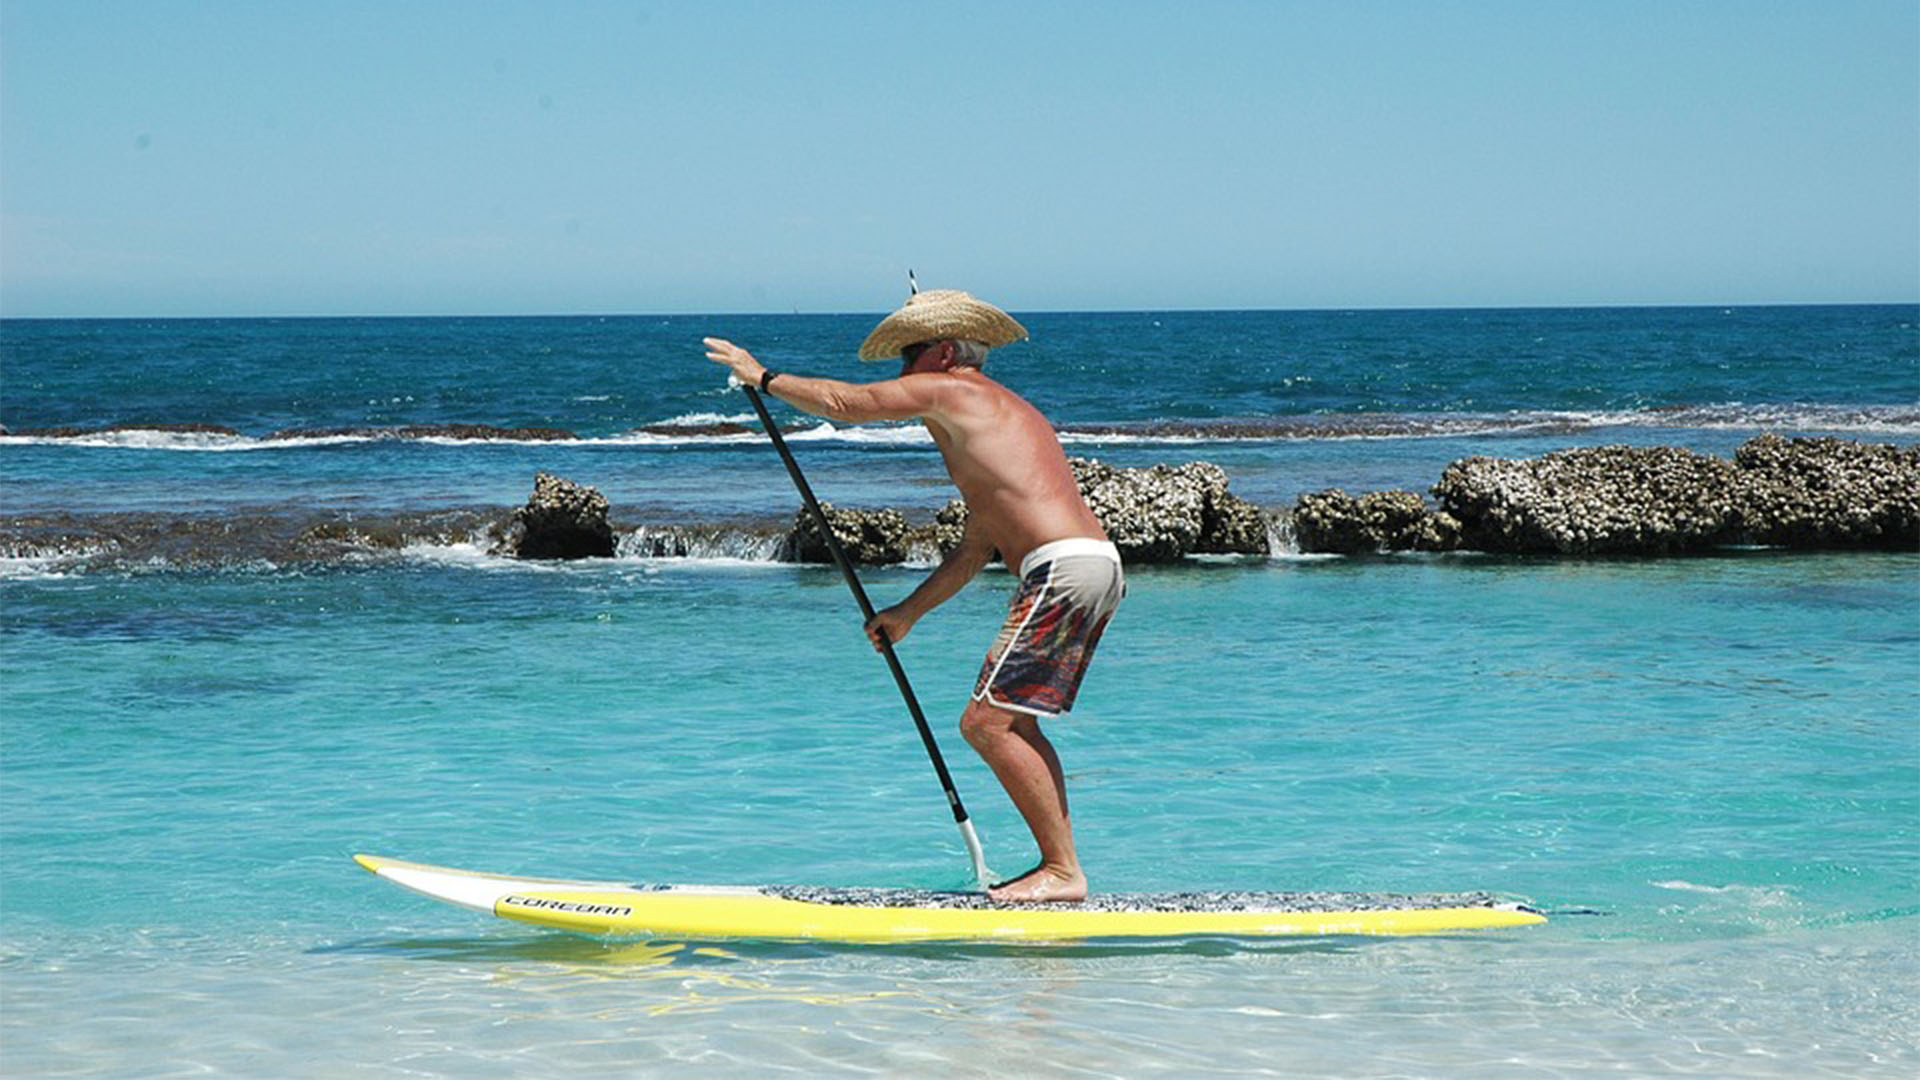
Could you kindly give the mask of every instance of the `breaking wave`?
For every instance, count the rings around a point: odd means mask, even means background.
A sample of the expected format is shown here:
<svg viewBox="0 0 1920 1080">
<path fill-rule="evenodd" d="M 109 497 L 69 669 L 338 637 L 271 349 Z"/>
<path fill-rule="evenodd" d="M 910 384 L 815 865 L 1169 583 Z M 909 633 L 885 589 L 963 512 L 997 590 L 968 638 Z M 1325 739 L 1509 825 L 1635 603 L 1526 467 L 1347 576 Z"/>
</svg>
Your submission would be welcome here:
<svg viewBox="0 0 1920 1080">
<path fill-rule="evenodd" d="M 1620 428 L 1735 430 L 1826 433 L 1894 438 L 1920 436 L 1920 405 L 1848 405 L 1723 403 L 1623 410 L 1317 414 L 1267 417 L 1062 423 L 1058 429 L 1063 442 L 1072 445 L 1246 443 L 1326 440 L 1454 438 L 1481 435 L 1562 435 Z M 766 437 L 754 415 L 701 412 L 676 416 L 613 434 L 583 435 L 563 428 L 454 424 L 296 428 L 255 436 L 230 427 L 204 424 L 124 424 L 90 428 L 0 429 L 0 445 L 53 445 L 111 449 L 204 452 L 269 451 L 376 442 L 409 442 L 430 445 L 570 445 L 659 447 L 758 443 Z M 788 441 L 888 447 L 932 445 L 931 437 L 919 423 L 896 423 L 846 426 L 811 419 L 782 426 Z"/>
</svg>

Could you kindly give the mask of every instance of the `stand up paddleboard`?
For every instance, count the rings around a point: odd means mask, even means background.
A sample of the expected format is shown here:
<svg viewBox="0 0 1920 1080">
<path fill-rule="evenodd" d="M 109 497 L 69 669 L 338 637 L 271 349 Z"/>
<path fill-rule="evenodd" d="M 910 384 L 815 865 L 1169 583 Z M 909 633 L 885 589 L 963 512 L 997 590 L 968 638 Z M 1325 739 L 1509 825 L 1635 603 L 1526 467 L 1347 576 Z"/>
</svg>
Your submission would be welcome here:
<svg viewBox="0 0 1920 1080">
<path fill-rule="evenodd" d="M 367 870 L 398 885 L 445 902 L 528 924 L 591 934 L 690 940 L 756 939 L 862 943 L 957 941 L 1048 941 L 1131 938 L 1246 937 L 1414 934 L 1521 926 L 1546 921 L 1542 914 L 1484 893 L 1411 895 L 1334 892 L 1196 892 L 1099 895 L 1073 905 L 996 903 L 980 893 L 903 889 L 654 885 L 518 877 L 445 868 L 362 854 L 353 858 Z"/>
</svg>

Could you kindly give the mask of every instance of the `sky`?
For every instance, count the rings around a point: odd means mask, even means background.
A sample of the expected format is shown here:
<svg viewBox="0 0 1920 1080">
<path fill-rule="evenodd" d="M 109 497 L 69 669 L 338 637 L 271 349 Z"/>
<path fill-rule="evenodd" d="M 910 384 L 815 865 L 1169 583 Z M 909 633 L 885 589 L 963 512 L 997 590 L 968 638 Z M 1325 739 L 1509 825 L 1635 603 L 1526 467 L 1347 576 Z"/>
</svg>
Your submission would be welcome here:
<svg viewBox="0 0 1920 1080">
<path fill-rule="evenodd" d="M 1920 4 L 1910 0 L 1616 0 L 1077 3 L 635 2 L 7 0 L 0 4 L 0 315 L 21 317 L 886 311 L 899 303 L 908 266 L 924 287 L 964 287 L 1016 310 L 1443 307 L 1920 301 Z"/>
</svg>

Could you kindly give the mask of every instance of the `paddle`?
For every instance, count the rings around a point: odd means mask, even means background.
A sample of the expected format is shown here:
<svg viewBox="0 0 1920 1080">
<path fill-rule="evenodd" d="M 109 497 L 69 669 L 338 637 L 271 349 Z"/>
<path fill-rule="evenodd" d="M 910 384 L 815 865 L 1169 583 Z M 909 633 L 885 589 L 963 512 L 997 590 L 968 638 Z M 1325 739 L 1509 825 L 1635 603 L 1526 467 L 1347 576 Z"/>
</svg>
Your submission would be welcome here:
<svg viewBox="0 0 1920 1080">
<path fill-rule="evenodd" d="M 923 744 L 941 784 L 971 859 L 975 875 L 983 892 L 991 883 L 991 875 L 986 866 L 982 847 L 956 789 L 934 736 L 893 647 L 884 630 L 879 630 L 878 636 L 883 654 L 914 721 Z M 875 611 L 848 557 L 837 540 L 827 518 L 757 390 L 743 382 L 742 386 L 820 531 L 831 555 L 856 599 L 865 620 L 872 620 Z"/>
</svg>

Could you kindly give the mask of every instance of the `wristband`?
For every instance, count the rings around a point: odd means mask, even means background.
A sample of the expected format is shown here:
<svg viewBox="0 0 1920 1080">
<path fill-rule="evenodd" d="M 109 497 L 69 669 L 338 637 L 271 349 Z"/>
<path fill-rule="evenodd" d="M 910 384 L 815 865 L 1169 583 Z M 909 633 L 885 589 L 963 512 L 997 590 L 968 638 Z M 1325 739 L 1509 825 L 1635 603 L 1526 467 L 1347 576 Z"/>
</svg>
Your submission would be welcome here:
<svg viewBox="0 0 1920 1080">
<path fill-rule="evenodd" d="M 774 378 L 782 373 L 769 369 L 765 369 L 759 381 L 759 389 L 761 393 L 768 393 L 770 384 Z"/>
</svg>

